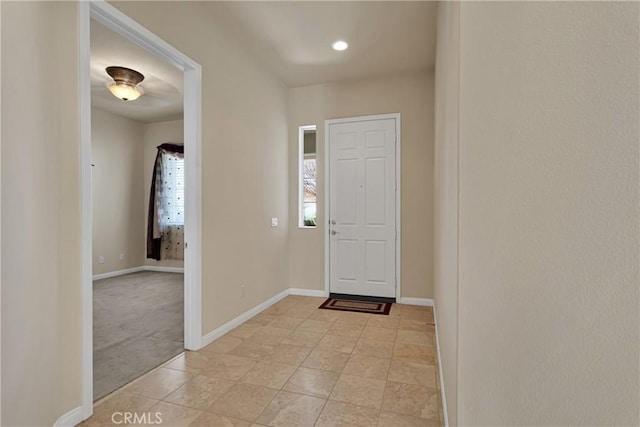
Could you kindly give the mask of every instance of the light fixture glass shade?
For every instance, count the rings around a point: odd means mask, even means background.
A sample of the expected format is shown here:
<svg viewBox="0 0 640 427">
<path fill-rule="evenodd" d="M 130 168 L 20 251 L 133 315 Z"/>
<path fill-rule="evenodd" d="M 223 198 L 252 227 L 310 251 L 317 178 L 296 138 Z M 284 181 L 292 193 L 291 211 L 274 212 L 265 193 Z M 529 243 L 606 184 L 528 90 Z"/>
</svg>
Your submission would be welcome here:
<svg viewBox="0 0 640 427">
<path fill-rule="evenodd" d="M 115 83 L 115 82 L 108 86 L 108 87 L 112 94 L 118 98 L 125 101 L 132 101 L 138 99 L 143 93 L 134 86 L 132 86 L 122 83 Z"/>
</svg>

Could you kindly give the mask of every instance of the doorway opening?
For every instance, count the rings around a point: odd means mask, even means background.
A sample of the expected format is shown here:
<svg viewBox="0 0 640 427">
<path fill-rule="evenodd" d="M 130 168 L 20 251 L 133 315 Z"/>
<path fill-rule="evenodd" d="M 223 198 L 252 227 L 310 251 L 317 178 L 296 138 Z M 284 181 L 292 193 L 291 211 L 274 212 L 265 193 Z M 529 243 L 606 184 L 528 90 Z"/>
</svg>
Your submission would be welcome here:
<svg viewBox="0 0 640 427">
<path fill-rule="evenodd" d="M 82 416 L 84 420 L 92 414 L 94 400 L 144 373 L 185 349 L 196 350 L 201 347 L 201 176 L 200 163 L 201 125 L 200 108 L 201 72 L 198 64 L 107 3 L 98 1 L 79 3 L 81 173 L 82 187 L 82 226 L 83 404 Z M 146 84 L 137 80 L 126 84 L 143 93 L 138 101 L 124 101 L 130 96 L 106 88 L 117 83 L 119 75 L 104 72 L 111 66 L 135 69 L 130 75 L 137 76 L 135 67 L 144 69 Z M 150 225 L 151 236 L 160 252 L 157 257 L 147 250 L 145 225 Z M 102 350 L 121 349 L 122 353 L 94 359 L 94 344 Z M 164 217 L 170 212 L 170 217 L 151 223 L 152 213 Z M 98 384 L 100 372 L 108 374 L 109 380 Z M 100 48 L 112 46 L 112 56 Z M 152 191 L 151 181 L 157 183 L 156 191 Z"/>
<path fill-rule="evenodd" d="M 167 63 L 92 19 L 91 24 L 91 59 L 92 200 L 93 346 L 93 400 L 98 400 L 184 351 L 184 143 L 182 71 Z M 111 74 L 118 78 L 134 77 L 135 81 L 118 86 Z"/>
</svg>

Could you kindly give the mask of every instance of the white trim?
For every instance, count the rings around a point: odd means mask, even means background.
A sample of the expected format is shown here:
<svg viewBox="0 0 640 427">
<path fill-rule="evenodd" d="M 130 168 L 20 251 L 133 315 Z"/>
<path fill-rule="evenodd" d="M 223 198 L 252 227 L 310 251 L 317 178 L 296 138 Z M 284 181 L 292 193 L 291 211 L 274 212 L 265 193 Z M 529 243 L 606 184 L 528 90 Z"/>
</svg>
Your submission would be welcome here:
<svg viewBox="0 0 640 427">
<path fill-rule="evenodd" d="M 98 280 L 114 277 L 120 276 L 133 273 L 140 272 L 145 270 L 145 266 L 138 266 L 140 267 L 135 267 L 116 271 L 93 275 L 92 278 L 93 281 Z"/>
<path fill-rule="evenodd" d="M 435 305 L 433 305 L 434 324 L 436 344 L 437 358 L 439 378 L 441 395 L 441 399 L 443 411 L 444 420 L 444 427 L 449 427 L 447 406 L 444 380 L 440 347 L 438 331 L 438 325 Z"/>
<path fill-rule="evenodd" d="M 325 120 L 325 127 L 324 188 L 324 196 L 325 213 L 324 217 L 326 229 L 324 234 L 325 248 L 325 266 L 324 270 L 325 278 L 325 294 L 327 297 L 330 293 L 330 270 L 329 247 L 330 243 L 328 230 L 330 207 L 329 185 L 330 163 L 330 132 L 329 127 L 333 124 L 368 121 L 391 119 L 395 119 L 396 135 L 396 205 L 396 298 L 401 298 L 401 185 L 401 113 L 386 114 Z"/>
<path fill-rule="evenodd" d="M 413 305 L 420 306 L 433 307 L 434 305 L 434 300 L 429 298 L 423 298 L 405 297 L 401 297 L 397 299 L 399 304 Z"/>
<path fill-rule="evenodd" d="M 329 122 L 325 119 L 324 130 L 324 156 L 323 160 L 324 164 L 324 188 L 323 192 L 324 210 L 324 221 L 323 225 L 324 239 L 324 289 L 326 298 L 330 295 L 330 245 L 329 230 L 330 226 L 329 191 L 329 175 L 330 169 L 329 165 L 330 161 L 329 132 Z"/>
<path fill-rule="evenodd" d="M 324 290 L 307 289 L 301 288 L 289 288 L 289 294 L 292 295 L 306 296 L 315 297 L 325 297 L 326 295 Z"/>
<path fill-rule="evenodd" d="M 256 306 L 219 327 L 203 336 L 201 340 L 202 348 L 241 324 L 289 295 L 290 289 L 286 289 L 262 303 Z"/>
<path fill-rule="evenodd" d="M 82 300 L 82 418 L 87 419 L 93 412 L 92 274 L 91 173 L 91 97 L 90 74 L 90 19 L 94 19 L 120 35 L 183 71 L 184 81 L 184 115 L 185 167 L 185 224 L 185 271 L 184 301 L 185 321 L 185 349 L 196 350 L 201 348 L 201 168 L 201 66 L 178 50 L 103 0 L 95 0 L 88 2 L 78 2 L 79 52 L 79 91 L 81 199 Z"/>
<path fill-rule="evenodd" d="M 152 266 L 146 265 L 141 268 L 145 271 L 159 272 L 170 273 L 180 273 L 184 274 L 185 273 L 185 269 L 180 267 L 172 267 L 156 266 Z"/>
<path fill-rule="evenodd" d="M 185 269 L 180 267 L 174 267 L 154 266 L 144 265 L 146 266 L 141 266 L 110 272 L 95 275 L 91 276 L 93 281 L 98 280 L 114 277 L 120 276 L 133 273 L 145 271 L 161 272 L 170 273 L 180 273 L 184 274 Z"/>
<path fill-rule="evenodd" d="M 93 413 L 93 308 L 92 263 L 92 206 L 91 199 L 92 195 L 91 170 L 91 126 L 90 63 L 90 4 L 86 2 L 78 2 L 79 60 L 79 109 L 81 178 L 81 255 L 82 275 L 81 280 L 82 316 L 82 405 L 81 420 L 89 418 Z"/>
<path fill-rule="evenodd" d="M 396 163 L 396 298 L 402 297 L 401 288 L 401 250 L 402 246 L 401 237 L 402 236 L 401 229 L 401 204 L 402 200 L 401 195 L 401 168 L 402 164 L 401 151 L 401 113 L 390 115 L 396 118 L 396 159 L 395 157 Z"/>
<path fill-rule="evenodd" d="M 201 326 L 202 318 L 201 314 L 202 308 L 202 250 L 201 246 L 202 226 L 202 189 L 201 120 L 202 116 L 201 105 L 201 66 L 177 51 L 177 58 L 183 58 L 185 63 L 184 70 L 184 110 L 185 186 L 185 251 L 184 270 L 185 298 L 184 303 L 185 335 L 184 340 L 186 349 L 197 350 L 202 347 L 201 341 L 202 331 Z"/>
<path fill-rule="evenodd" d="M 64 414 L 60 417 L 56 421 L 53 426 L 56 427 L 73 427 L 77 425 L 83 421 L 83 410 L 82 405 L 71 410 Z"/>
</svg>

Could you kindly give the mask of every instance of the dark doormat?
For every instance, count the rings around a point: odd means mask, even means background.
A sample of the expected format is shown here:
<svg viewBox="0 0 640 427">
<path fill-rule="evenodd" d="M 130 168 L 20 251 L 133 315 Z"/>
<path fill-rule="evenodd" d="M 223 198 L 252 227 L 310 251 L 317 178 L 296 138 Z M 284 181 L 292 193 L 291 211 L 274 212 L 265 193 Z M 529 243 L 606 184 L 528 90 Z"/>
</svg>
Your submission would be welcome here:
<svg viewBox="0 0 640 427">
<path fill-rule="evenodd" d="M 318 308 L 323 309 L 345 311 L 364 313 L 388 315 L 390 311 L 392 303 L 390 302 L 382 302 L 366 301 L 350 299 L 343 299 L 330 297 Z"/>
</svg>

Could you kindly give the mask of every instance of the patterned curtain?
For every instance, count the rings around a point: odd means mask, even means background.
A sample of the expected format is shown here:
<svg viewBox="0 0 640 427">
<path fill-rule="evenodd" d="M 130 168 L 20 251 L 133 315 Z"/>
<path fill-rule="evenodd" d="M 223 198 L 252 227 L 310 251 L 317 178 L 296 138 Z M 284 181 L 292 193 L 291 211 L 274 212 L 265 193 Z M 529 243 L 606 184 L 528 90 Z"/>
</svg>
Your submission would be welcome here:
<svg viewBox="0 0 640 427">
<path fill-rule="evenodd" d="M 153 174 L 150 195 L 147 237 L 147 258 L 159 260 L 164 259 L 184 260 L 184 150 L 182 145 L 170 144 L 159 145 Z"/>
</svg>

